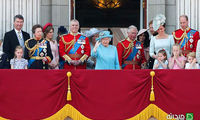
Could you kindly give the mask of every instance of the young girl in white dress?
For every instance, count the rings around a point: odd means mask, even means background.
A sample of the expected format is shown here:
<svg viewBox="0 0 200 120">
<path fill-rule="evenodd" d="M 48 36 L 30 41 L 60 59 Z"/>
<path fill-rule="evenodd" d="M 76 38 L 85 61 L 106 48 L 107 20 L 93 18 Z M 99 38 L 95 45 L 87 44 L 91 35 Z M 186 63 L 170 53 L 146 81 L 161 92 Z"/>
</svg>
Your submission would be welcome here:
<svg viewBox="0 0 200 120">
<path fill-rule="evenodd" d="M 27 69 L 28 61 L 27 60 L 23 58 L 23 50 L 22 46 L 17 46 L 15 50 L 15 53 L 13 54 L 15 54 L 13 59 L 10 60 L 11 69 Z"/>
</svg>

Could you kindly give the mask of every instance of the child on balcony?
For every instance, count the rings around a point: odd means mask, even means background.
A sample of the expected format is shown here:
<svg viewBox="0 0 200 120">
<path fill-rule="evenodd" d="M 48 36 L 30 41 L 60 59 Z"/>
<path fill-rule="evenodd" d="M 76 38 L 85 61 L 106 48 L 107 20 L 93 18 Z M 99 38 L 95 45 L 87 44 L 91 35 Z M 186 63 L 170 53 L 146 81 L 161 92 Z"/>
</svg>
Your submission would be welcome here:
<svg viewBox="0 0 200 120">
<path fill-rule="evenodd" d="M 172 56 L 173 57 L 169 58 L 169 69 L 184 69 L 185 64 L 186 60 L 186 59 L 182 54 L 181 49 L 179 44 L 174 44 L 172 48 Z"/>
<path fill-rule="evenodd" d="M 168 63 L 167 58 L 167 54 L 165 50 L 163 49 L 161 50 L 159 50 L 158 53 L 158 57 L 155 61 L 154 64 L 153 69 L 167 69 Z"/>
<path fill-rule="evenodd" d="M 15 54 L 13 59 L 10 60 L 11 69 L 27 69 L 28 61 L 27 60 L 23 58 L 23 50 L 22 46 L 17 46 L 15 50 L 15 53 L 13 54 Z"/>
<path fill-rule="evenodd" d="M 191 52 L 187 55 L 187 59 L 188 63 L 186 63 L 185 69 L 199 69 L 199 64 L 198 66 L 196 57 L 195 52 Z"/>
</svg>

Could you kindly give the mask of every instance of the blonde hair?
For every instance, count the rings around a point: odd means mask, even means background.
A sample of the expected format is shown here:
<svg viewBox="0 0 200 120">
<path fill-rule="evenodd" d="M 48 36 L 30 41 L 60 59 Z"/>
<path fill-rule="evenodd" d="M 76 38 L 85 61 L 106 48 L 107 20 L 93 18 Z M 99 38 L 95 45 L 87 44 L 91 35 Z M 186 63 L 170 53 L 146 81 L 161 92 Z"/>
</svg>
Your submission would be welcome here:
<svg viewBox="0 0 200 120">
<path fill-rule="evenodd" d="M 15 52 L 18 50 L 22 49 L 23 52 L 23 47 L 19 45 L 17 47 L 16 45 Z M 14 59 L 15 58 L 18 56 L 14 55 Z"/>
<path fill-rule="evenodd" d="M 179 56 L 183 55 L 182 54 L 181 46 L 177 43 L 173 45 L 172 48 L 172 56 L 171 57 L 175 56 L 174 55 L 173 53 L 173 49 L 174 47 L 178 47 L 179 51 Z"/>
<path fill-rule="evenodd" d="M 194 52 L 189 52 L 191 53 L 187 54 L 187 57 L 191 57 L 196 58 L 196 53 Z"/>
</svg>

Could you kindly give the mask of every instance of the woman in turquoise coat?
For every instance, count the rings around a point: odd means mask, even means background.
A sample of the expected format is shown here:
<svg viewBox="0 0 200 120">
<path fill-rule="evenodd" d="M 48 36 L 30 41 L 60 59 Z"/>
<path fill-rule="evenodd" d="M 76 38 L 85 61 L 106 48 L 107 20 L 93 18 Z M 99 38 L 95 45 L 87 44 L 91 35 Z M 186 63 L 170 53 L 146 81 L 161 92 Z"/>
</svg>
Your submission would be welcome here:
<svg viewBox="0 0 200 120">
<path fill-rule="evenodd" d="M 117 50 L 115 46 L 111 45 L 109 45 L 109 43 L 111 40 L 112 36 L 109 31 L 103 31 L 99 33 L 99 37 L 96 39 L 97 41 L 91 53 L 91 57 L 92 56 L 96 58 L 96 64 L 95 69 L 102 69 L 100 70 L 104 69 L 109 70 L 107 69 L 112 70 L 118 70 L 120 69 L 119 64 Z"/>
</svg>

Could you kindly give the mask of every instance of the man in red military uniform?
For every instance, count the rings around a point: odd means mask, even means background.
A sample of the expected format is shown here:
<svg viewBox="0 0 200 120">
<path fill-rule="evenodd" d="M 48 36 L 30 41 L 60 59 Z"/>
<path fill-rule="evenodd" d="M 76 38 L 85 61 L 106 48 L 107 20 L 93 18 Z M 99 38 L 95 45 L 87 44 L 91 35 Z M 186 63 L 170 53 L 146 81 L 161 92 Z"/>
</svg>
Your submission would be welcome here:
<svg viewBox="0 0 200 120">
<path fill-rule="evenodd" d="M 173 32 L 173 36 L 174 36 L 175 43 L 178 43 L 180 45 L 184 55 L 186 56 L 189 52 L 196 52 L 196 49 L 197 43 L 199 39 L 199 32 L 195 30 L 188 27 L 188 17 L 186 15 L 182 15 L 182 17 L 181 15 L 179 19 L 180 23 L 181 29 L 179 29 Z"/>
<path fill-rule="evenodd" d="M 87 59 L 90 55 L 90 46 L 88 38 L 78 33 L 79 27 L 79 22 L 76 20 L 72 20 L 70 23 L 70 33 L 62 36 L 59 42 L 59 48 L 60 56 L 65 60 L 64 69 L 86 69 L 86 61 Z"/>
<path fill-rule="evenodd" d="M 143 44 L 141 42 L 134 40 L 136 39 L 138 30 L 137 29 L 135 26 L 131 25 L 128 29 L 128 38 L 119 42 L 117 45 L 118 54 L 119 62 L 121 69 L 140 69 L 145 67 L 146 65 L 146 60 L 144 54 Z"/>
</svg>

